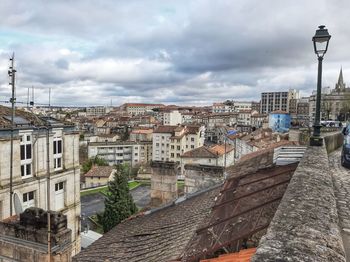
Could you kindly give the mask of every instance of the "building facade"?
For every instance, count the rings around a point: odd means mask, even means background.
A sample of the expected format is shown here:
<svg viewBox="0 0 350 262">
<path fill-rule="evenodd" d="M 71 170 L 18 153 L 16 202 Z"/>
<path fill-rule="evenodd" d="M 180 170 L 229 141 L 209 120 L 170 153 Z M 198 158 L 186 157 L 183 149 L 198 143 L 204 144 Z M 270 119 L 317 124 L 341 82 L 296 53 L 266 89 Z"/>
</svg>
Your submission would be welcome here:
<svg viewBox="0 0 350 262">
<path fill-rule="evenodd" d="M 101 116 L 106 114 L 110 112 L 110 108 L 108 107 L 100 106 L 96 106 L 98 107 L 87 107 L 86 110 L 86 115 L 89 116 Z"/>
<path fill-rule="evenodd" d="M 339 74 L 338 80 L 335 86 L 335 88 L 321 94 L 321 120 L 332 120 L 347 121 L 350 116 L 350 88 L 347 88 L 344 82 L 343 77 L 342 68 Z M 316 109 L 316 94 L 312 94 L 309 99 L 309 117 L 312 124 L 314 121 Z"/>
<path fill-rule="evenodd" d="M 81 212 L 80 203 L 80 185 L 79 148 L 79 133 L 75 131 L 74 126 L 67 125 L 50 118 L 39 118 L 31 114 L 16 110 L 15 125 L 13 133 L 12 193 L 10 193 L 11 168 L 10 147 L 11 149 L 10 109 L 4 107 L 0 107 L 0 120 L 1 124 L 0 135 L 0 219 L 4 219 L 16 214 L 18 215 L 28 208 L 33 207 L 37 207 L 46 210 L 58 211 L 67 216 L 68 227 L 71 231 L 71 237 L 73 245 L 72 252 L 72 256 L 80 251 L 80 216 Z M 50 203 L 47 202 L 48 184 L 50 185 L 49 195 Z M 12 215 L 10 201 L 12 197 Z"/>
<path fill-rule="evenodd" d="M 165 106 L 162 104 L 154 104 L 136 103 L 126 103 L 121 106 L 121 109 L 125 111 L 130 115 L 140 115 L 144 114 L 148 111 L 150 111 L 155 108 L 161 108 Z"/>
<path fill-rule="evenodd" d="M 204 143 L 204 136 L 205 130 L 204 126 L 159 126 L 153 133 L 153 146 L 152 161 L 161 161 L 180 162 L 182 154 L 190 150 L 194 149 L 203 145 Z"/>
<path fill-rule="evenodd" d="M 294 89 L 291 89 L 287 92 L 265 92 L 261 93 L 261 107 L 260 112 L 266 114 L 274 111 L 281 110 L 287 112 L 289 112 L 290 100 L 293 99 L 299 99 L 299 91 Z"/>
<path fill-rule="evenodd" d="M 125 142 L 119 141 L 114 142 L 90 142 L 88 145 L 88 158 L 92 158 L 97 156 L 107 161 L 109 165 L 116 165 L 126 163 L 132 166 L 137 166 L 141 164 L 147 163 L 151 160 L 152 148 L 152 142 L 143 141 L 141 142 L 133 142 L 129 141 Z"/>
</svg>

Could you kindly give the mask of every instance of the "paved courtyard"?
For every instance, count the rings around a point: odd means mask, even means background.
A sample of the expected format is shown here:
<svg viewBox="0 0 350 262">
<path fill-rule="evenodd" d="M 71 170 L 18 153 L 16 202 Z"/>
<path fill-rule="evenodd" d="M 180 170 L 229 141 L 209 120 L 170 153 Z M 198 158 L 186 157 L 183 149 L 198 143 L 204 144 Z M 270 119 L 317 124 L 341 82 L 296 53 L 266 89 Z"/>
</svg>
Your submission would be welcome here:
<svg viewBox="0 0 350 262">
<path fill-rule="evenodd" d="M 334 192 L 336 197 L 340 226 L 344 245 L 347 258 L 347 261 L 350 261 L 350 170 L 341 166 L 340 162 L 341 148 L 334 152 L 329 155 L 329 161 L 330 169 L 332 173 L 333 182 L 334 186 Z"/>
</svg>

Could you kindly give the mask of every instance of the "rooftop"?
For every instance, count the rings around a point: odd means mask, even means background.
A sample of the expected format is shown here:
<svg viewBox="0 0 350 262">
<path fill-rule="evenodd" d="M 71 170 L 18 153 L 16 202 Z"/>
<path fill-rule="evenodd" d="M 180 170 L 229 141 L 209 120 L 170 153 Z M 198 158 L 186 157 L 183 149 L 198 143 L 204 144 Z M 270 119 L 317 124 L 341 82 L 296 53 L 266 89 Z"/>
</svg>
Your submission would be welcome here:
<svg viewBox="0 0 350 262">
<path fill-rule="evenodd" d="M 103 260 L 118 261 L 167 261 L 174 260 L 180 257 L 199 224 L 210 212 L 210 208 L 214 202 L 214 198 L 219 194 L 219 188 L 217 187 L 193 196 L 180 203 L 171 205 L 157 210 L 148 214 L 143 214 L 133 218 L 124 221 L 103 236 L 86 249 L 73 258 L 74 261 L 99 261 Z"/>
<path fill-rule="evenodd" d="M 83 176 L 88 177 L 103 177 L 107 178 L 110 177 L 111 174 L 114 169 L 112 166 L 94 166 Z"/>
</svg>

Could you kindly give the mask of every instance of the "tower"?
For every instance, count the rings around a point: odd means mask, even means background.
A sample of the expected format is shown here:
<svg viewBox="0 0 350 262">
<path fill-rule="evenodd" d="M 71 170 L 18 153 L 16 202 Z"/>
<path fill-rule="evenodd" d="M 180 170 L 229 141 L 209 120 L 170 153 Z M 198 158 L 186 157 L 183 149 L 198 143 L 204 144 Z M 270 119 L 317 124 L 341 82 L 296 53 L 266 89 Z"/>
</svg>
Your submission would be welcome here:
<svg viewBox="0 0 350 262">
<path fill-rule="evenodd" d="M 338 81 L 335 86 L 335 88 L 337 92 L 341 92 L 345 91 L 345 90 L 346 87 L 344 82 L 343 79 L 342 67 L 340 70 L 339 78 L 338 76 Z"/>
</svg>

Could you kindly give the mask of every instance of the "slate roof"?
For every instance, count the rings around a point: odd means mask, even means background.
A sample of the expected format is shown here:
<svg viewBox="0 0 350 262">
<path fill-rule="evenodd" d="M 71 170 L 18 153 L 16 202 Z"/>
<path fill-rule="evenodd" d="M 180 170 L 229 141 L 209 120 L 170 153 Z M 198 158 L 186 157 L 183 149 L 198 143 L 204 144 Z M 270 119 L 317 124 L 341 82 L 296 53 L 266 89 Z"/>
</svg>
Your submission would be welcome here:
<svg viewBox="0 0 350 262">
<path fill-rule="evenodd" d="M 202 223 L 187 246 L 182 261 L 198 261 L 198 259 L 204 258 L 208 255 L 212 255 L 223 247 L 237 246 L 237 241 L 247 238 L 255 233 L 267 228 L 275 213 L 281 199 L 298 164 L 295 163 L 283 166 L 274 166 L 258 170 L 255 172 L 228 178 L 222 188 L 215 204 L 209 218 Z"/>
<path fill-rule="evenodd" d="M 33 114 L 28 112 L 26 112 L 20 109 L 16 108 L 15 112 L 15 116 L 18 117 L 20 117 L 26 120 L 31 124 L 29 125 L 42 125 L 45 123 L 44 122 Z M 4 106 L 0 106 L 0 127 L 3 128 L 10 128 L 11 126 L 11 122 L 9 119 L 10 116 L 11 118 L 11 108 L 9 107 Z"/>
<path fill-rule="evenodd" d="M 15 128 L 25 127 L 30 126 L 43 126 L 47 124 L 52 125 L 69 126 L 73 126 L 74 124 L 64 121 L 55 119 L 51 117 L 48 117 L 38 116 L 30 112 L 27 112 L 20 108 L 16 108 L 15 111 L 15 116 L 14 120 L 15 124 Z M 11 117 L 12 111 L 10 107 L 2 106 L 0 104 L 0 128 L 10 128 L 11 126 Z"/>
<path fill-rule="evenodd" d="M 103 236 L 86 249 L 73 258 L 73 261 L 126 261 L 130 262 L 139 261 L 155 262 L 176 260 L 182 253 L 198 226 L 209 214 L 215 198 L 219 194 L 220 187 L 216 187 L 206 191 L 195 195 L 178 204 L 174 204 L 147 214 L 143 215 L 124 221 Z"/>
</svg>

